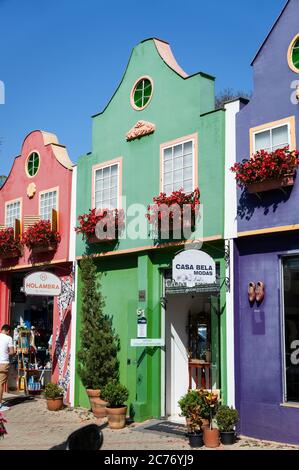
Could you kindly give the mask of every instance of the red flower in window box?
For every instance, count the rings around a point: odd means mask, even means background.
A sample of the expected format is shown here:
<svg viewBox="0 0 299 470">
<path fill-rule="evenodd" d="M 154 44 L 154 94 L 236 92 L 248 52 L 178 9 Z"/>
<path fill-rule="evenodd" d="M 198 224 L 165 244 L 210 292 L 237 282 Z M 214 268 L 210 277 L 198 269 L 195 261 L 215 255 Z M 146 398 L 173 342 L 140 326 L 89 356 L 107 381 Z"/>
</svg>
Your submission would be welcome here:
<svg viewBox="0 0 299 470">
<path fill-rule="evenodd" d="M 87 239 L 89 243 L 98 243 L 106 241 L 113 241 L 118 239 L 118 235 L 124 229 L 124 211 L 116 209 L 103 209 L 101 210 L 93 208 L 88 213 L 78 216 L 79 227 L 75 228 L 76 233 L 82 233 L 83 238 Z"/>
<path fill-rule="evenodd" d="M 15 237 L 13 228 L 6 228 L 0 230 L 0 258 L 3 259 L 13 258 L 20 257 L 22 252 L 22 247 L 21 242 L 19 236 Z"/>
<path fill-rule="evenodd" d="M 172 192 L 172 194 L 168 196 L 164 193 L 160 193 L 159 196 L 154 197 L 153 200 L 154 204 L 148 206 L 148 212 L 146 216 L 150 224 L 154 226 L 155 229 L 158 233 L 180 231 L 184 228 L 190 228 L 190 230 L 194 228 L 196 218 L 199 212 L 200 200 L 200 192 L 197 187 L 193 192 L 186 194 L 182 189 Z"/>
<path fill-rule="evenodd" d="M 299 151 L 290 151 L 288 147 L 286 147 L 270 153 L 263 150 L 259 151 L 248 160 L 244 159 L 241 163 L 236 163 L 231 169 L 236 175 L 236 180 L 240 188 L 245 188 L 251 193 L 260 192 L 292 185 L 294 184 L 294 178 L 299 161 L 298 159 Z"/>
<path fill-rule="evenodd" d="M 60 234 L 56 231 L 52 230 L 50 221 L 41 220 L 28 228 L 23 234 L 22 243 L 28 247 L 32 251 L 36 253 L 40 252 L 57 250 L 56 249 L 61 240 Z"/>
</svg>

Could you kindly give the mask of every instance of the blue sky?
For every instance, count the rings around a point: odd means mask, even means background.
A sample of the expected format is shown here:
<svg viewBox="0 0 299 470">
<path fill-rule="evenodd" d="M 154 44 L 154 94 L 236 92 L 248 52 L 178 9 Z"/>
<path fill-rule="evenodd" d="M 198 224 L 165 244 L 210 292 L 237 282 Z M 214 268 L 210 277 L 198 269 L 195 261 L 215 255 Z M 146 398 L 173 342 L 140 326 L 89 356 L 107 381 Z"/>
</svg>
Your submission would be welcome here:
<svg viewBox="0 0 299 470">
<path fill-rule="evenodd" d="M 0 105 L 0 174 L 8 174 L 14 157 L 19 154 L 24 137 L 32 130 L 41 129 L 56 133 L 61 143 L 67 146 L 71 158 L 75 163 L 79 155 L 91 150 L 91 115 L 101 111 L 115 90 L 124 72 L 132 47 L 143 39 L 155 36 L 168 41 L 180 65 L 190 74 L 200 70 L 216 76 L 216 91 L 227 87 L 251 91 L 252 85 L 252 74 L 250 62 L 285 3 L 285 0 L 183 0 L 152 0 L 148 2 L 128 0 L 0 0 L 0 80 L 6 84 L 6 105 Z"/>
</svg>

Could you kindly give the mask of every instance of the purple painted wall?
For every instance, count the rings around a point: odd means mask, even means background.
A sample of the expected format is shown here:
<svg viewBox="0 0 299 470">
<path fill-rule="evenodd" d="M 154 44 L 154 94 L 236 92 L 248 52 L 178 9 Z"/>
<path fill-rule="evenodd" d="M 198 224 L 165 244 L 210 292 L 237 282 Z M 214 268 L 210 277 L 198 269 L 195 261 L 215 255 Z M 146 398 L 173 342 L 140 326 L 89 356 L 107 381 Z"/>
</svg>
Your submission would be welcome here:
<svg viewBox="0 0 299 470">
<path fill-rule="evenodd" d="M 280 324 L 281 320 L 280 283 L 280 257 L 294 251 L 299 252 L 299 243 L 298 234 L 294 233 L 287 235 L 276 235 L 250 238 L 252 240 L 242 239 L 237 240 L 235 273 L 239 273 L 239 283 L 236 290 L 239 306 L 236 310 L 235 322 L 236 340 L 236 403 L 241 415 L 240 432 L 244 435 L 277 441 L 299 444 L 299 409 L 282 407 L 283 398 L 282 349 Z M 266 288 L 265 300 L 260 307 L 250 305 L 247 294 L 248 283 L 252 281 L 256 282 L 261 281 L 265 282 Z"/>
<path fill-rule="evenodd" d="M 254 83 L 253 96 L 249 104 L 240 111 L 237 117 L 237 161 L 250 157 L 250 148 L 249 129 L 261 125 L 295 115 L 296 124 L 297 148 L 299 147 L 299 104 L 295 105 L 291 103 L 291 95 L 294 91 L 291 87 L 292 81 L 299 80 L 299 76 L 288 67 L 287 54 L 289 45 L 294 37 L 299 31 L 299 1 L 291 0 L 256 59 L 253 65 Z M 299 222 L 298 204 L 299 200 L 299 181 L 298 177 L 294 188 L 285 195 L 279 191 L 264 193 L 261 200 L 257 196 L 239 192 L 239 208 L 238 231 L 243 231 L 259 229 L 266 227 L 288 225 Z"/>
<path fill-rule="evenodd" d="M 277 441 L 299 444 L 299 408 L 287 408 L 283 406 L 282 338 L 281 326 L 282 310 L 280 295 L 280 257 L 290 252 L 299 253 L 299 232 L 283 232 L 276 235 L 255 236 L 240 238 L 236 241 L 235 290 L 235 334 L 236 404 L 241 416 L 239 431 L 244 435 Z M 254 62 L 254 94 L 250 103 L 241 110 L 237 117 L 237 161 L 250 157 L 249 128 L 295 115 L 298 146 L 299 142 L 299 105 L 291 104 L 291 84 L 293 80 L 299 80 L 299 76 L 288 68 L 287 53 L 290 42 L 299 31 L 299 1 L 291 0 Z M 261 198 L 240 191 L 238 195 L 238 232 L 299 223 L 299 174 L 294 188 L 285 194 L 279 191 L 264 193 Z M 263 281 L 266 286 L 265 300 L 259 308 L 250 306 L 247 293 L 250 281 L 256 282 Z"/>
</svg>

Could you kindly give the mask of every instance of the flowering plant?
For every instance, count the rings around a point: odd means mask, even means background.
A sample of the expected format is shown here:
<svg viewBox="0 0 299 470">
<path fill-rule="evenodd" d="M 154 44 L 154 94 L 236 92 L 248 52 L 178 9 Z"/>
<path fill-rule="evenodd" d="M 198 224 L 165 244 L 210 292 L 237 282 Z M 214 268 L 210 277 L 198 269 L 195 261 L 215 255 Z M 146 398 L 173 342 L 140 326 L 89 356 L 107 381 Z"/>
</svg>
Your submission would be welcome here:
<svg viewBox="0 0 299 470">
<path fill-rule="evenodd" d="M 154 205 L 148 205 L 148 211 L 146 216 L 150 224 L 154 225 L 159 231 L 166 221 L 166 227 L 173 229 L 180 229 L 183 227 L 193 227 L 195 223 L 195 218 L 199 212 L 200 198 L 200 192 L 197 187 L 193 192 L 186 194 L 182 189 L 173 192 L 168 196 L 164 193 L 160 193 L 159 196 L 153 198 Z"/>
<path fill-rule="evenodd" d="M 299 153 L 298 151 L 290 151 L 288 147 L 284 147 L 284 148 L 276 150 L 270 153 L 264 150 L 259 151 L 255 154 L 249 160 L 245 159 L 240 163 L 236 163 L 231 169 L 232 172 L 236 173 L 236 180 L 240 189 L 254 183 L 257 183 L 269 180 L 275 180 L 280 179 L 288 175 L 293 175 L 299 163 L 298 157 Z"/>
<path fill-rule="evenodd" d="M 9 227 L 10 228 L 1 229 L 0 232 L 0 257 L 4 255 L 8 255 L 15 252 L 20 252 L 21 248 L 20 236 L 15 237 L 13 228 Z"/>
<path fill-rule="evenodd" d="M 79 226 L 75 228 L 76 233 L 80 233 L 84 236 L 82 237 L 87 239 L 96 235 L 96 228 L 104 234 L 108 235 L 108 238 L 117 238 L 118 234 L 124 227 L 124 211 L 116 209 L 104 209 L 100 210 L 95 208 L 88 211 L 88 213 L 78 216 Z M 106 235 L 103 239 L 107 239 Z M 109 237 L 111 233 L 113 235 Z"/>
<path fill-rule="evenodd" d="M 208 391 L 204 396 L 205 401 L 210 411 L 210 429 L 214 428 L 213 427 L 213 417 L 214 417 L 216 413 L 218 408 L 218 404 L 220 400 L 218 394 L 214 392 L 211 390 L 212 391 Z"/>
<path fill-rule="evenodd" d="M 27 230 L 23 233 L 22 242 L 25 245 L 30 249 L 31 249 L 37 246 L 45 246 L 52 245 L 57 246 L 61 240 L 60 234 L 56 231 L 52 230 L 50 221 L 40 220 L 33 225 L 27 228 Z"/>
<path fill-rule="evenodd" d="M 7 423 L 7 421 L 4 417 L 2 413 L 0 411 L 0 439 L 5 437 L 3 436 L 6 434 L 7 434 L 6 428 L 5 427 L 5 423 Z"/>
</svg>

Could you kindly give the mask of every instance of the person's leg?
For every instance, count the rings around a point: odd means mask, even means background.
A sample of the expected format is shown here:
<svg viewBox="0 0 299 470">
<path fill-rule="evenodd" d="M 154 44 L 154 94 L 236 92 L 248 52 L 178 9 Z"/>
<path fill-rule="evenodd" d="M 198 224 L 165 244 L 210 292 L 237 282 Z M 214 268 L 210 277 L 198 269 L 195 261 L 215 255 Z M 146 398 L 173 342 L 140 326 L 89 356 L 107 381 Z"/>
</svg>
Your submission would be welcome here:
<svg viewBox="0 0 299 470">
<path fill-rule="evenodd" d="M 2 404 L 3 398 L 4 387 L 7 382 L 8 377 L 8 373 L 9 365 L 4 364 L 0 364 L 0 405 Z"/>
</svg>

